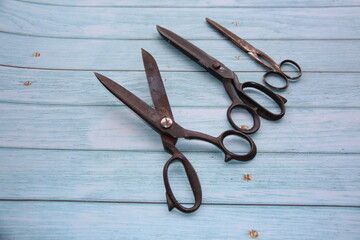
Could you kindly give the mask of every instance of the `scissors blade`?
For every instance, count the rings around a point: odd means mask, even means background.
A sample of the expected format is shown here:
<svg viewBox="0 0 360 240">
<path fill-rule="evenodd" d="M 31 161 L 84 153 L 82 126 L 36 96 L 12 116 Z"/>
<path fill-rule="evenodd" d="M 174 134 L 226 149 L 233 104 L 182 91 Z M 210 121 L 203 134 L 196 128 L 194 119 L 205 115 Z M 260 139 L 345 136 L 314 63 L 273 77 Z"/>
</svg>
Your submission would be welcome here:
<svg viewBox="0 0 360 240">
<path fill-rule="evenodd" d="M 206 53 L 202 50 L 197 47 L 181 37 L 167 29 L 157 25 L 157 29 L 160 34 L 166 39 L 168 40 L 186 54 L 195 61 L 201 61 L 205 57 L 210 60 L 213 61 L 217 61 L 217 60 Z"/>
<path fill-rule="evenodd" d="M 159 114 L 151 107 L 132 93 L 120 85 L 108 78 L 100 74 L 95 72 L 94 74 L 98 79 L 104 86 L 106 88 L 116 97 L 127 106 L 132 110 L 153 128 L 153 129 L 161 134 L 161 132 L 159 124 L 161 119 Z"/>
<path fill-rule="evenodd" d="M 157 29 L 160 34 L 161 35 L 172 44 L 186 55 L 199 64 L 208 71 L 217 77 L 224 78 L 233 78 L 233 72 L 222 64 L 221 62 L 209 55 L 205 52 L 191 43 L 174 33 L 167 29 L 157 25 Z"/>
<path fill-rule="evenodd" d="M 155 109 L 158 113 L 164 115 L 163 117 L 169 117 L 173 119 L 173 115 L 171 109 L 165 89 L 157 64 L 154 58 L 150 53 L 143 49 L 142 50 L 142 54 L 144 66 L 151 95 L 153 103 L 154 103 Z"/>
<path fill-rule="evenodd" d="M 214 28 L 227 38 L 231 40 L 234 44 L 243 50 L 243 51 L 247 52 L 257 49 L 243 39 L 239 37 L 224 27 L 212 20 L 208 18 L 206 18 L 206 21 Z"/>
<path fill-rule="evenodd" d="M 174 121 L 173 115 L 171 109 L 165 89 L 157 64 L 154 58 L 150 53 L 143 49 L 142 50 L 142 54 L 144 66 L 151 95 L 154 106 L 156 111 L 163 117 L 170 117 Z M 175 146 L 176 142 L 177 142 L 177 138 L 169 137 L 170 136 L 160 135 L 164 146 L 168 144 Z"/>
</svg>

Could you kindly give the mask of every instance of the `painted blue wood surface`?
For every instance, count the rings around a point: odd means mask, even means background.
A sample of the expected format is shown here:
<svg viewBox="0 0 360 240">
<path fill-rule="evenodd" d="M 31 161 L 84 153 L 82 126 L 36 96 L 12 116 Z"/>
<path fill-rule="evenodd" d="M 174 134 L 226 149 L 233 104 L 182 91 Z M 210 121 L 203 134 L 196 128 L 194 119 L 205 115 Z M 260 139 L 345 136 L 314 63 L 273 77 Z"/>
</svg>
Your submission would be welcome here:
<svg viewBox="0 0 360 240">
<path fill-rule="evenodd" d="M 171 28 L 183 37 L 193 39 L 218 39 L 223 38 L 207 25 L 205 17 L 212 18 L 232 30 L 240 30 L 244 39 L 357 39 L 360 33 L 358 14 L 360 7 L 314 8 L 206 8 L 202 11 L 197 8 L 157 8 L 154 12 L 154 8 L 111 8 L 75 7 L 43 5 L 6 0 L 1 2 L 2 12 L 0 20 L 2 24 L 2 31 L 17 34 L 35 36 L 67 38 L 123 39 L 155 39 L 160 38 L 155 30 L 156 24 Z"/>
<path fill-rule="evenodd" d="M 359 163 L 360 135 L 359 53 L 360 47 L 360 1 L 290 1 L 286 0 L 266 1 L 120 1 L 95 1 L 89 0 L 69 1 L 27 0 L 15 1 L 5 0 L 0 3 L 0 239 L 251 239 L 248 233 L 251 229 L 258 230 L 261 239 L 358 239 L 360 232 L 360 167 Z M 177 211 L 167 212 L 162 179 L 162 168 L 169 155 L 163 151 L 159 136 L 147 126 L 103 88 L 94 77 L 92 71 L 99 71 L 122 84 L 151 105 L 139 48 L 144 48 L 153 54 L 159 65 L 176 119 L 183 127 L 216 135 L 229 128 L 225 113 L 230 102 L 220 82 L 163 40 L 154 29 L 156 24 L 165 26 L 185 37 L 236 71 L 241 81 L 260 81 L 264 70 L 206 24 L 203 17 L 212 18 L 246 39 L 278 61 L 289 58 L 298 61 L 305 72 L 300 81 L 292 84 L 282 95 L 288 99 L 286 116 L 279 122 L 263 121 L 260 131 L 252 136 L 258 147 L 259 153 L 254 160 L 244 164 L 237 162 L 225 163 L 221 152 L 209 145 L 196 141 L 180 141 L 178 146 L 192 162 L 199 175 L 203 187 L 204 205 L 195 214 L 185 215 Z M 171 181 L 176 193 L 183 202 L 192 202 L 191 191 L 185 181 L 184 171 L 177 164 L 171 171 Z M 243 174 L 252 174 L 252 181 L 244 181 Z M 264 102 L 265 106 L 272 107 L 272 103 Z M 32 56 L 39 51 L 40 57 Z M 31 86 L 23 85 L 30 80 Z"/>
<path fill-rule="evenodd" d="M 115 106 L 78 106 L 74 107 L 45 105 L 11 104 L 0 104 L 0 109 L 3 114 L 0 117 L 0 123 L 3 127 L 0 142 L 3 147 L 17 147 L 48 149 L 129 150 L 136 151 L 142 150 L 157 151 L 162 151 L 159 135 L 148 126 L 127 108 Z M 360 136 L 358 133 L 360 129 L 360 109 L 346 108 L 287 108 L 287 117 L 275 122 L 263 120 L 261 130 L 251 136 L 258 146 L 258 152 L 288 152 L 352 153 L 359 153 Z M 176 121 L 184 127 L 189 129 L 206 133 L 217 137 L 221 132 L 230 128 L 229 124 L 226 119 L 226 108 L 206 107 L 173 107 L 173 113 Z M 218 151 L 218 149 L 205 142 L 187 140 L 183 142 L 179 142 L 179 146 L 184 150 L 191 151 Z M 228 146 L 236 146 L 240 144 L 235 141 Z"/>
<path fill-rule="evenodd" d="M 15 199 L 54 200 L 58 199 L 70 201 L 100 201 L 161 203 L 165 209 L 164 189 L 162 177 L 162 170 L 164 162 L 170 157 L 164 151 L 156 152 L 122 151 L 50 150 L 18 149 L 4 148 L 0 150 L 2 156 L 0 173 L 3 186 L 0 195 L 0 199 Z M 203 187 L 203 202 L 209 204 L 249 204 L 304 205 L 353 206 L 357 205 L 360 195 L 358 191 L 360 184 L 358 180 L 359 154 L 317 154 L 269 153 L 259 153 L 254 161 L 244 164 L 223 162 L 221 154 L 210 152 L 187 152 L 183 152 L 192 162 L 197 171 Z M 188 202 L 192 201 L 191 191 L 185 182 L 185 176 L 180 169 L 175 168 L 171 175 L 173 186 L 182 201 Z M 254 177 L 252 181 L 244 181 L 243 174 L 250 174 Z"/>
<path fill-rule="evenodd" d="M 153 54 L 159 65 L 161 71 L 205 71 L 201 67 L 193 62 L 158 36 L 158 40 L 113 40 L 85 39 L 70 39 L 48 38 L 16 35 L 4 33 L 0 33 L 1 42 L 8 42 L 8 47 L 0 48 L 0 52 L 3 57 L 2 65 L 20 67 L 78 70 L 113 70 L 122 71 L 126 70 L 143 71 L 140 48 L 144 48 Z M 277 62 L 290 58 L 299 62 L 305 72 L 322 72 L 326 71 L 349 72 L 359 72 L 358 66 L 360 46 L 359 41 L 355 40 L 293 40 L 289 41 L 283 40 L 250 40 L 253 45 L 271 55 Z M 195 44 L 222 62 L 234 71 L 263 71 L 264 69 L 253 61 L 244 53 L 230 42 L 218 38 L 218 40 L 190 40 Z M 33 57 L 34 52 L 41 52 L 41 57 L 37 58 Z M 347 57 L 340 57 L 345 53 Z"/>
<path fill-rule="evenodd" d="M 186 7 L 194 8 L 199 7 L 204 7 L 208 8 L 215 7 L 219 8 L 224 7 L 234 8 L 255 7 L 263 8 L 270 7 L 295 7 L 293 8 L 302 7 L 355 7 L 360 5 L 357 0 L 331 0 L 333 1 L 319 0 L 315 1 L 309 0 L 279 0 L 275 1 L 259 0 L 254 1 L 252 0 L 224 0 L 220 1 L 212 0 L 201 0 L 197 1 L 185 0 L 181 1 L 163 0 L 156 0 L 149 2 L 145 2 L 141 0 L 136 0 L 125 2 L 126 1 L 108 0 L 97 1 L 89 0 L 80 0 L 76 1 L 68 0 L 55 0 L 51 1 L 47 0 L 16 0 L 22 2 L 36 3 L 52 5 L 67 6 L 81 6 L 104 7 L 167 7 L 169 8 Z"/>
<path fill-rule="evenodd" d="M 114 97 L 105 91 L 99 91 L 100 84 L 95 79 L 92 71 L 72 71 L 23 69 L 0 67 L 0 78 L 0 91 L 4 94 L 0 95 L 0 103 L 17 103 L 43 105 L 61 105 L 72 106 L 76 105 L 109 106 L 122 106 Z M 333 107 L 339 108 L 343 107 L 352 108 L 360 107 L 359 97 L 360 87 L 360 74 L 352 73 L 306 72 L 299 82 L 290 84 L 289 89 L 281 94 L 288 99 L 287 107 L 311 108 L 316 107 L 328 108 Z M 220 81 L 213 77 L 208 72 L 190 72 L 162 71 L 162 75 L 171 106 L 176 107 L 202 107 L 215 106 L 223 108 L 230 106 L 229 99 Z M 103 71 L 102 73 L 125 86 L 146 102 L 152 105 L 144 71 Z M 238 72 L 237 74 L 241 82 L 249 81 L 260 82 L 263 72 Z M 30 86 L 23 85 L 27 81 L 33 82 Z M 270 102 L 264 102 L 264 106 L 271 106 Z"/>
<path fill-rule="evenodd" d="M 360 226 L 358 219 L 359 208 L 297 207 L 258 206 L 253 207 L 241 206 L 204 206 L 197 212 L 191 215 L 186 215 L 176 212 L 169 214 L 163 205 L 151 204 L 74 203 L 34 202 L 12 202 L 2 201 L 0 205 L 0 218 L 2 234 L 4 239 L 68 239 L 215 239 L 253 239 L 247 234 L 251 229 L 258 229 L 259 239 L 268 239 L 272 240 L 283 239 L 358 239 L 358 230 Z"/>
</svg>

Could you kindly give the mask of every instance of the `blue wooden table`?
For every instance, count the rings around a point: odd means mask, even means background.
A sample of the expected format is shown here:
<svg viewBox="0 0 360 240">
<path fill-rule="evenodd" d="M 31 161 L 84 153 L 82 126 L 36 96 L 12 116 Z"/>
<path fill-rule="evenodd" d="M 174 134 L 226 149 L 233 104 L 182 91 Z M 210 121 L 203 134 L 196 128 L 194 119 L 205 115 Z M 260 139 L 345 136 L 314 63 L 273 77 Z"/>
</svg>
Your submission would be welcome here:
<svg viewBox="0 0 360 240">
<path fill-rule="evenodd" d="M 360 228 L 360 2 L 356 0 L 312 1 L 266 0 L 248 1 L 169 1 L 136 1 L 1 0 L 0 8 L 0 239 L 251 239 L 258 234 L 257 239 L 359 239 Z M 97 71 L 117 81 L 150 104 L 151 100 L 142 63 L 140 48 L 148 50 L 157 60 L 176 120 L 186 128 L 216 135 L 230 128 L 225 114 L 230 102 L 220 82 L 161 38 L 154 25 L 160 25 L 176 32 L 218 59 L 237 73 L 240 81 L 261 81 L 264 69 L 206 24 L 205 17 L 212 18 L 268 54 L 278 61 L 289 58 L 299 62 L 305 72 L 301 80 L 292 84 L 282 95 L 288 99 L 285 118 L 275 122 L 263 120 L 261 130 L 252 136 L 258 147 L 258 153 L 255 159 L 245 164 L 238 162 L 225 163 L 221 152 L 209 145 L 196 141 L 180 141 L 178 147 L 191 161 L 198 173 L 203 189 L 203 205 L 197 212 L 190 214 L 167 210 L 161 169 L 170 155 L 163 151 L 159 136 L 101 86 L 92 73 Z M 177 196 L 185 203 L 193 200 L 183 171 L 178 165 L 171 169 L 171 181 Z M 244 179 L 247 173 L 252 179 Z"/>
</svg>

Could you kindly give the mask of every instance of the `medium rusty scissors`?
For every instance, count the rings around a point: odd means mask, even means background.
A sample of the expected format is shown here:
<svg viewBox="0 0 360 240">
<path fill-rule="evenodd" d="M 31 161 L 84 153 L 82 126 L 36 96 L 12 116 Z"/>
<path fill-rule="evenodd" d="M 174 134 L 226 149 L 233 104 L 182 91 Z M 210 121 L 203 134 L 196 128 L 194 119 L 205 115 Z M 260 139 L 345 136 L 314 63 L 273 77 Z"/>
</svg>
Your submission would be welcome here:
<svg viewBox="0 0 360 240">
<path fill-rule="evenodd" d="M 263 80 L 268 86 L 278 90 L 282 90 L 287 88 L 289 84 L 289 80 L 295 80 L 301 77 L 302 73 L 302 70 L 299 64 L 292 60 L 287 59 L 278 64 L 270 57 L 266 54 L 260 50 L 254 47 L 249 43 L 243 39 L 239 37 L 224 27 L 212 20 L 206 17 L 206 21 L 214 28 L 227 38 L 229 39 L 237 46 L 245 52 L 252 58 L 257 62 L 269 70 L 263 75 Z M 271 84 L 267 80 L 268 75 L 275 75 L 284 80 L 285 84 L 281 87 L 277 87 Z M 292 65 L 297 71 L 297 76 L 289 76 L 280 68 L 285 65 Z"/>
<path fill-rule="evenodd" d="M 269 120 L 276 120 L 281 119 L 284 115 L 286 110 L 285 107 L 286 99 L 272 91 L 263 85 L 255 82 L 248 82 L 240 83 L 236 74 L 219 61 L 217 60 L 183 38 L 167 29 L 157 26 L 157 29 L 160 35 L 186 55 L 199 64 L 222 82 L 226 91 L 232 102 L 227 111 L 227 117 L 229 122 L 235 129 L 244 133 L 249 134 L 256 132 L 260 126 L 260 121 L 259 116 Z M 245 92 L 245 89 L 251 89 L 260 92 L 273 100 L 278 106 L 280 110 L 280 113 L 271 112 L 256 101 Z M 249 129 L 244 129 L 238 126 L 232 118 L 231 114 L 235 108 L 241 108 L 247 110 L 252 117 L 253 121 L 253 126 Z"/>
<path fill-rule="evenodd" d="M 170 212 L 174 208 L 186 213 L 192 212 L 198 209 L 202 201 L 202 192 L 200 182 L 197 173 L 190 162 L 175 146 L 178 138 L 195 139 L 206 141 L 214 145 L 224 152 L 226 161 L 233 159 L 243 161 L 248 161 L 255 157 L 256 153 L 256 145 L 250 137 L 243 133 L 238 131 L 232 130 L 225 131 L 217 137 L 213 137 L 206 134 L 185 129 L 175 122 L 167 96 L 156 61 L 151 54 L 142 49 L 142 55 L 148 83 L 152 99 L 155 109 L 151 107 L 143 101 L 126 89 L 108 78 L 98 73 L 95 74 L 99 81 L 116 97 L 144 120 L 154 130 L 160 134 L 164 149 L 173 156 L 166 162 L 163 171 L 163 175 L 168 207 Z M 188 208 L 179 203 L 173 193 L 168 178 L 168 170 L 170 165 L 177 161 L 181 162 L 184 168 L 194 196 L 195 202 L 193 206 Z M 224 146 L 224 139 L 230 135 L 239 137 L 247 141 L 250 146 L 250 151 L 242 155 L 231 152 Z"/>
</svg>

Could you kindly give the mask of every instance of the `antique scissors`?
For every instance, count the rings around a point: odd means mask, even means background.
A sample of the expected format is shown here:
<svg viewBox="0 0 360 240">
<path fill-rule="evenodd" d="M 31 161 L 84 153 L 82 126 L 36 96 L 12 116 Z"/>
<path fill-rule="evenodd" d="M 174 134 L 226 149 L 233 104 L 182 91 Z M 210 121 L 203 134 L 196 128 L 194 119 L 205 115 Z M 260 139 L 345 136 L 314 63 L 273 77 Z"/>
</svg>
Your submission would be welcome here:
<svg viewBox="0 0 360 240">
<path fill-rule="evenodd" d="M 143 101 L 126 89 L 108 78 L 98 73 L 95 74 L 99 81 L 116 97 L 145 121 L 154 130 L 160 134 L 164 149 L 173 156 L 166 162 L 163 171 L 163 175 L 168 207 L 170 212 L 174 208 L 186 213 L 192 212 L 198 209 L 202 201 L 202 192 L 200 182 L 197 174 L 190 161 L 175 147 L 178 138 L 193 139 L 199 139 L 210 143 L 222 150 L 225 154 L 225 162 L 234 159 L 244 161 L 248 161 L 255 157 L 256 153 L 256 145 L 250 137 L 241 132 L 233 130 L 229 130 L 222 133 L 217 137 L 213 137 L 206 134 L 185 129 L 175 122 L 167 96 L 156 61 L 150 53 L 142 49 L 142 54 L 146 75 L 152 99 L 155 109 L 151 107 Z M 184 168 L 194 196 L 195 202 L 193 206 L 188 208 L 179 203 L 173 193 L 168 178 L 168 170 L 170 165 L 177 161 L 181 162 Z M 237 136 L 247 141 L 250 146 L 250 151 L 242 155 L 231 152 L 224 145 L 224 139 L 230 135 Z"/>
<path fill-rule="evenodd" d="M 159 26 L 156 27 L 160 35 L 186 55 L 199 64 L 222 82 L 226 91 L 232 102 L 228 109 L 227 116 L 229 122 L 235 129 L 244 133 L 249 134 L 256 132 L 260 126 L 260 121 L 259 116 L 269 120 L 277 120 L 282 118 L 285 113 L 285 104 L 287 100 L 283 97 L 275 93 L 261 84 L 254 82 L 248 82 L 240 83 L 236 74 L 219 61 L 214 58 L 186 40 L 169 30 Z M 254 89 L 266 95 L 272 99 L 276 103 L 280 109 L 280 113 L 273 113 L 264 107 L 248 95 L 245 91 L 245 89 Z M 253 119 L 253 126 L 249 129 L 245 129 L 239 126 L 233 121 L 231 113 L 236 108 L 241 108 L 247 110 Z"/>
<path fill-rule="evenodd" d="M 268 86 L 278 90 L 282 90 L 287 88 L 289 84 L 289 80 L 295 80 L 301 77 L 302 73 L 302 70 L 298 63 L 292 60 L 285 60 L 278 64 L 270 57 L 268 55 L 254 47 L 246 41 L 236 35 L 224 27 L 212 20 L 208 18 L 205 19 L 209 24 L 223 35 L 229 39 L 237 46 L 245 52 L 252 58 L 257 62 L 269 70 L 263 75 L 263 80 Z M 271 84 L 267 80 L 268 75 L 273 75 L 277 76 L 281 79 L 283 79 L 285 83 L 283 87 L 277 87 Z M 297 71 L 297 76 L 290 76 L 285 73 L 281 68 L 282 66 L 287 64 L 294 66 Z"/>
</svg>

